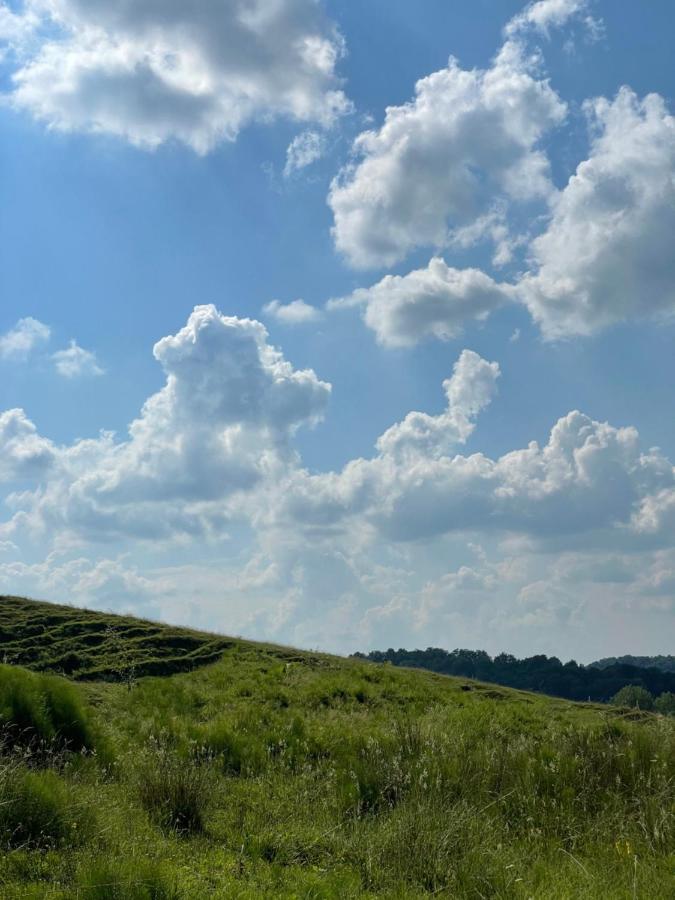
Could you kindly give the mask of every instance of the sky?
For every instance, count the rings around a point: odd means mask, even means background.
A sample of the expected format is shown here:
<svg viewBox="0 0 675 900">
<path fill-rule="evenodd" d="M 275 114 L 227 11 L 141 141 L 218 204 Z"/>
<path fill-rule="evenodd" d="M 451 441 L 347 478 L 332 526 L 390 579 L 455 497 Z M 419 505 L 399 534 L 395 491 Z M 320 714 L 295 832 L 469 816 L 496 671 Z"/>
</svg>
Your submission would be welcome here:
<svg viewBox="0 0 675 900">
<path fill-rule="evenodd" d="M 672 653 L 675 631 L 675 71 L 672 65 L 675 14 L 670 0 L 538 0 L 527 5 L 515 0 L 373 0 L 351 5 L 328 0 L 6 0 L 0 3 L 0 593 L 26 595 L 341 653 L 391 647 L 465 647 L 590 661 L 606 655 Z"/>
</svg>

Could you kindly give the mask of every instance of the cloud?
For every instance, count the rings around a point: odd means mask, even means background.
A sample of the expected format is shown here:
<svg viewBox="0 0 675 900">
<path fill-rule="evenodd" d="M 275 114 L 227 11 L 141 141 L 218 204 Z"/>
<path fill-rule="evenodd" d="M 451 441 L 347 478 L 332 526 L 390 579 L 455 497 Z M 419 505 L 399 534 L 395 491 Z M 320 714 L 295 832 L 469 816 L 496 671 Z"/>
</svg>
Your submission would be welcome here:
<svg viewBox="0 0 675 900">
<path fill-rule="evenodd" d="M 327 127 L 350 108 L 334 71 L 343 50 L 343 41 L 315 0 L 257 0 L 253 3 L 168 0 L 160 4 L 152 0 L 25 0 L 25 10 L 38 18 L 42 30 L 35 31 L 36 47 L 14 72 L 13 104 L 57 129 L 117 135 L 140 147 L 152 148 L 174 139 L 204 154 L 220 142 L 233 139 L 248 122 L 282 116 L 301 122 L 315 122 Z"/>
<path fill-rule="evenodd" d="M 532 1 L 519 13 L 511 19 L 504 29 L 506 37 L 514 37 L 531 29 L 548 35 L 551 28 L 564 26 L 570 19 L 588 11 L 589 0 L 536 0 Z M 596 22 L 591 18 L 589 24 Z"/>
<path fill-rule="evenodd" d="M 675 259 L 672 236 L 675 232 L 675 119 L 668 112 L 663 98 L 653 93 L 641 100 L 625 86 L 613 101 L 598 99 L 586 105 L 594 137 L 589 158 L 581 163 L 553 204 L 553 214 L 545 232 L 534 240 L 531 250 L 534 271 L 521 282 L 518 290 L 547 338 L 579 334 L 583 336 L 620 321 L 671 316 L 675 313 Z"/>
<path fill-rule="evenodd" d="M 448 400 L 447 410 L 436 417 L 415 411 L 385 432 L 377 442 L 378 454 L 371 459 L 352 460 L 340 473 L 317 474 L 297 473 L 284 488 L 279 513 L 307 527 L 341 529 L 372 528 L 381 540 L 400 542 L 427 540 L 447 534 L 522 535 L 544 546 L 553 541 L 557 547 L 578 543 L 581 535 L 605 533 L 603 538 L 623 546 L 625 539 L 635 542 L 640 531 L 664 538 L 670 525 L 675 493 L 675 473 L 672 465 L 658 450 L 642 451 L 635 428 L 616 428 L 573 410 L 556 422 L 544 447 L 535 442 L 493 460 L 483 454 L 453 455 L 454 448 L 468 439 L 475 426 L 475 417 L 492 398 L 499 368 L 468 351 L 462 352 L 452 378 L 444 384 Z"/>
<path fill-rule="evenodd" d="M 71 340 L 68 348 L 54 353 L 52 357 L 57 373 L 66 378 L 71 379 L 86 376 L 98 376 L 104 374 L 104 370 L 98 365 L 95 354 L 78 346 L 75 340 Z"/>
<path fill-rule="evenodd" d="M 8 482 L 26 479 L 39 479 L 45 476 L 55 460 L 57 452 L 51 441 L 39 435 L 35 426 L 26 416 L 22 409 L 11 409 L 0 413 L 0 482 Z"/>
<path fill-rule="evenodd" d="M 327 141 L 325 135 L 315 131 L 304 131 L 293 139 L 287 149 L 286 163 L 284 169 L 284 177 L 288 178 L 296 172 L 310 165 L 322 157 L 326 149 Z"/>
<path fill-rule="evenodd" d="M 263 313 L 267 316 L 274 318 L 283 324 L 290 325 L 302 324 L 315 321 L 320 318 L 320 311 L 301 299 L 297 299 L 287 304 L 283 304 L 276 300 L 271 301 L 263 307 Z"/>
<path fill-rule="evenodd" d="M 31 317 L 27 317 L 19 320 L 14 327 L 0 337 L 0 359 L 23 361 L 37 348 L 44 344 L 49 340 L 51 332 L 50 327 Z"/>
<path fill-rule="evenodd" d="M 664 99 L 655 93 L 641 99 L 624 86 L 613 101 L 601 98 L 585 104 L 592 136 L 591 151 L 562 190 L 550 196 L 551 213 L 543 231 L 532 240 L 529 249 L 530 270 L 512 284 L 497 283 L 488 275 L 475 269 L 455 270 L 436 258 L 425 268 L 402 276 L 387 276 L 372 287 L 356 290 L 342 305 L 363 305 L 365 323 L 374 330 L 382 344 L 392 346 L 411 345 L 428 336 L 444 338 L 456 336 L 466 320 L 485 317 L 504 302 L 524 303 L 546 339 L 556 339 L 576 335 L 589 335 L 619 322 L 672 319 L 675 314 L 675 261 L 671 237 L 675 230 L 675 118 L 669 113 Z"/>
<path fill-rule="evenodd" d="M 625 629 L 646 621 L 657 641 L 661 617 L 672 605 L 675 469 L 658 450 L 643 451 L 635 428 L 617 428 L 574 411 L 558 419 L 544 445 L 533 442 L 497 457 L 460 450 L 475 434 L 478 417 L 495 396 L 500 367 L 465 349 L 443 385 L 447 405 L 436 415 L 414 410 L 382 433 L 369 459 L 353 459 L 339 471 L 308 473 L 291 442 L 295 431 L 321 418 L 331 389 L 311 371 L 298 371 L 273 347 L 261 323 L 222 315 L 212 306 L 197 307 L 182 330 L 159 341 L 153 350 L 167 377 L 163 388 L 149 398 L 122 441 L 110 433 L 58 447 L 41 435 L 20 409 L 0 415 L 0 477 L 23 483 L 3 500 L 10 516 L 0 527 L 6 562 L 0 564 L 1 588 L 180 619 L 189 607 L 193 623 L 340 650 L 403 640 L 412 633 L 421 643 L 462 643 L 516 651 L 538 646 L 598 657 L 606 632 L 601 624 L 610 613 Z"/>
<path fill-rule="evenodd" d="M 489 363 L 473 351 L 463 350 L 454 367 L 452 377 L 442 382 L 447 400 L 447 409 L 437 417 L 421 412 L 410 412 L 401 422 L 394 425 L 381 435 L 377 442 L 377 449 L 382 455 L 399 460 L 410 460 L 416 458 L 439 458 L 458 445 L 465 443 L 475 428 L 475 418 L 491 401 L 496 391 L 496 383 L 501 371 L 497 363 Z"/>
<path fill-rule="evenodd" d="M 332 182 L 328 200 L 334 216 L 333 235 L 336 247 L 352 266 L 362 268 L 394 265 L 416 247 L 445 247 L 463 230 L 484 221 L 486 234 L 491 234 L 495 205 L 547 198 L 552 192 L 547 158 L 540 145 L 543 136 L 565 118 L 566 107 L 545 79 L 536 76 L 536 63 L 518 41 L 506 41 L 489 69 L 462 70 L 456 61 L 416 82 L 414 99 L 405 105 L 388 107 L 381 128 L 360 133 L 353 146 L 354 159 Z M 482 236 L 479 228 L 473 239 Z"/>
<path fill-rule="evenodd" d="M 415 270 L 403 276 L 388 275 L 371 287 L 358 289 L 348 297 L 328 302 L 329 309 L 353 306 L 362 306 L 364 322 L 376 333 L 378 342 L 389 347 L 412 346 L 425 338 L 432 337 L 447 340 L 460 334 L 467 320 L 483 320 L 495 309 L 514 298 L 511 285 L 498 283 L 478 269 L 456 269 L 448 266 L 442 258 L 434 257 L 424 269 Z"/>
<path fill-rule="evenodd" d="M 282 472 L 295 458 L 290 439 L 300 426 L 315 424 L 323 415 L 331 389 L 310 370 L 295 370 L 268 341 L 264 326 L 253 320 L 222 316 L 213 306 L 198 306 L 178 333 L 160 339 L 152 351 L 166 374 L 165 387 L 147 399 L 138 418 L 130 424 L 128 440 L 118 442 L 108 431 L 95 440 L 79 441 L 52 454 L 54 469 L 48 482 L 18 498 L 15 524 L 43 531 L 49 528 L 97 540 L 133 536 L 159 538 L 179 534 L 204 534 L 210 531 L 225 532 L 229 515 L 227 501 Z M 42 447 L 33 424 L 14 415 L 21 437 L 11 459 L 34 455 Z"/>
</svg>

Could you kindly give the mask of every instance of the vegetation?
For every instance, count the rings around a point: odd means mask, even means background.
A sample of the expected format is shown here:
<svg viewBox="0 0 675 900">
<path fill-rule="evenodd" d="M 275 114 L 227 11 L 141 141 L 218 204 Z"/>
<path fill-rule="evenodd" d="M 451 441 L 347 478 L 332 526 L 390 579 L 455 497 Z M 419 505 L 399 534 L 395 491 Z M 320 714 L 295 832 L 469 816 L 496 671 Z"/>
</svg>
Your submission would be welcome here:
<svg viewBox="0 0 675 900">
<path fill-rule="evenodd" d="M 601 659 L 590 664 L 592 667 L 603 668 L 619 665 L 628 665 L 640 668 L 654 668 L 659 669 L 665 672 L 675 673 L 675 656 L 671 655 L 643 656 L 626 655 L 619 657 L 610 657 Z"/>
<path fill-rule="evenodd" d="M 95 730 L 76 690 L 64 680 L 53 676 L 36 675 L 26 670 L 0 664 L 0 731 L 5 746 L 21 746 L 35 751 L 44 750 L 70 749 L 92 751 L 96 742 Z"/>
<path fill-rule="evenodd" d="M 135 678 L 147 675 L 166 675 L 187 671 L 216 661 L 233 642 L 220 636 L 183 628 L 175 628 L 140 619 L 32 601 L 23 598 L 0 596 L 0 656 L 2 661 L 39 671 L 63 674 L 75 679 L 124 681 L 131 684 Z"/>
<path fill-rule="evenodd" d="M 612 699 L 612 703 L 616 705 L 635 708 L 645 710 L 654 710 L 654 699 L 650 692 L 640 686 L 632 685 L 625 685 Z"/>
<path fill-rule="evenodd" d="M 205 898 L 422 898 L 664 898 L 671 895 L 675 837 L 675 720 L 634 708 L 581 704 L 436 674 L 231 640 L 216 663 L 167 677 L 137 677 L 131 686 L 116 680 L 70 682 L 50 676 L 74 696 L 91 730 L 93 746 L 84 752 L 73 742 L 46 754 L 7 744 L 0 756 L 0 893 L 3 898 L 186 900 Z M 15 667 L 17 678 L 43 678 Z M 6 713 L 3 729 L 19 727 Z"/>
<path fill-rule="evenodd" d="M 437 648 L 422 650 L 390 649 L 386 651 L 374 651 L 368 654 L 354 654 L 357 658 L 378 662 L 389 662 L 395 665 L 428 669 L 437 673 L 474 678 L 520 689 L 540 692 L 573 700 L 608 702 L 625 685 L 635 685 L 657 696 L 665 692 L 675 692 L 675 674 L 654 668 L 649 669 L 622 664 L 617 664 L 599 668 L 580 665 L 573 661 L 564 664 L 557 658 L 540 655 L 522 659 L 503 653 L 493 658 L 483 651 L 457 650 L 450 652 Z"/>
</svg>

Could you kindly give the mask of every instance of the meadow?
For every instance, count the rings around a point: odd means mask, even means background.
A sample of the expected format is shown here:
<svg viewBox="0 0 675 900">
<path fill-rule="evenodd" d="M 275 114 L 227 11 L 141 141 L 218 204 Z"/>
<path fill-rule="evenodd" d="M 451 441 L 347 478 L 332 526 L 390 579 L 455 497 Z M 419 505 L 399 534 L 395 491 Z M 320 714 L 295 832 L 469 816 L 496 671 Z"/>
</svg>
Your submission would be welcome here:
<svg viewBox="0 0 675 900">
<path fill-rule="evenodd" d="M 675 719 L 643 712 L 560 700 L 465 679 L 210 635 L 137 620 L 0 597 L 0 636 L 5 662 L 0 668 L 0 896 L 4 898 L 57 898 L 155 900 L 206 898 L 418 898 L 670 898 L 675 884 Z M 68 678 L 57 674 L 56 659 L 91 654 Z"/>
</svg>

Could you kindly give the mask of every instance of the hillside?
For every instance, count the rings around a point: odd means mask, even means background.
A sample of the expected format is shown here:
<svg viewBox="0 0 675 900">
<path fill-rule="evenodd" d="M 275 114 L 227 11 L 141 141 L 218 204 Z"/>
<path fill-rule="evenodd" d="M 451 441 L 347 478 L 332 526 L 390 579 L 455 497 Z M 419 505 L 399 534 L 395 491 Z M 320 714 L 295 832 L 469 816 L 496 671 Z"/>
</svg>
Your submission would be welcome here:
<svg viewBox="0 0 675 900">
<path fill-rule="evenodd" d="M 57 657 L 42 646 L 46 634 L 61 656 L 92 647 L 85 639 L 114 631 L 119 637 L 99 643 L 103 664 L 76 668 L 80 681 L 0 665 L 0 724 L 5 740 L 0 762 L 0 897 L 62 900 L 199 900 L 203 898 L 422 898 L 664 898 L 672 896 L 675 784 L 675 722 L 647 713 L 564 701 L 469 680 L 208 635 L 141 621 L 11 599 L 1 601 L 3 647 L 18 647 L 34 668 L 51 669 Z M 158 660 L 182 660 L 222 639 L 218 661 L 165 677 L 137 676 Z M 131 646 L 137 672 L 122 683 L 106 680 L 127 669 Z M 84 680 L 85 671 L 104 680 Z"/>
<path fill-rule="evenodd" d="M 39 602 L 16 597 L 0 596 L 0 658 L 5 662 L 41 671 L 64 674 L 76 679 L 99 680 L 121 680 L 133 676 L 174 674 L 216 661 L 233 642 L 222 637 L 185 628 L 171 627 L 146 620 Z"/>
</svg>

